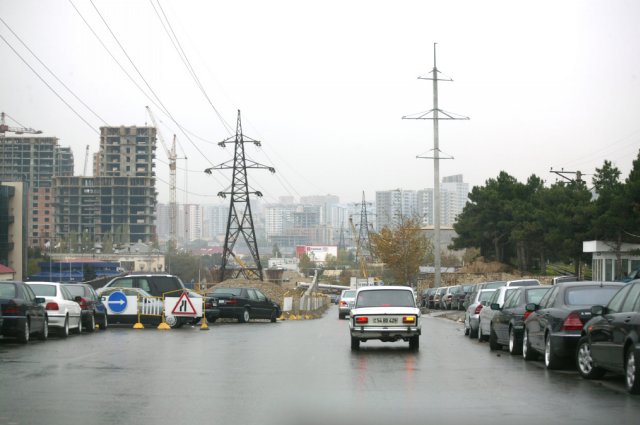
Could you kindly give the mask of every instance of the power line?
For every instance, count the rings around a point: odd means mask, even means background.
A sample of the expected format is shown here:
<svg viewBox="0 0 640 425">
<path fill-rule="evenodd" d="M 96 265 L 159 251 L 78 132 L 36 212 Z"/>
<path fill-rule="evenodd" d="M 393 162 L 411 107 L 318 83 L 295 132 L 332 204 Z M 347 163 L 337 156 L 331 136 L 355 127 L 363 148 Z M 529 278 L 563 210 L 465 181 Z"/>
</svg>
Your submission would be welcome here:
<svg viewBox="0 0 640 425">
<path fill-rule="evenodd" d="M 0 33 L 0 37 L 9 47 L 23 62 L 53 93 L 81 120 L 95 132 L 99 134 L 98 130 L 94 127 L 73 108 L 53 87 L 47 83 L 44 79 L 16 50 Z"/>
<path fill-rule="evenodd" d="M 158 5 L 167 24 L 169 29 L 165 25 L 163 20 L 158 13 L 152 0 L 149 0 L 165 31 L 189 73 L 219 119 L 227 131 L 230 135 L 234 132 L 230 125 L 226 122 L 212 102 L 204 88 L 181 44 L 159 0 L 157 0 Z"/>
<path fill-rule="evenodd" d="M 107 122 L 90 107 L 65 84 L 34 52 L 29 48 L 23 40 L 19 37 L 7 23 L 0 17 L 0 20 L 18 40 L 36 59 L 54 78 L 86 108 L 96 117 L 106 125 L 108 126 Z"/>
</svg>

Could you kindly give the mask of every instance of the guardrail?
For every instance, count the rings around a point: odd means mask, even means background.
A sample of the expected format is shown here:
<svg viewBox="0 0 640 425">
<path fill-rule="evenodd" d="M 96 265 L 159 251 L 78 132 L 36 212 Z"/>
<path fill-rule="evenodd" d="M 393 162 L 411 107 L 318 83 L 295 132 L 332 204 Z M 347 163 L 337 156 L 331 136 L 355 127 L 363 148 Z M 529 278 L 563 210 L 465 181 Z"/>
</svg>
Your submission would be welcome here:
<svg viewBox="0 0 640 425">
<path fill-rule="evenodd" d="M 283 318 L 288 320 L 309 319 L 318 318 L 328 307 L 331 303 L 330 297 L 324 294 L 304 295 L 284 295 L 282 307 Z"/>
</svg>

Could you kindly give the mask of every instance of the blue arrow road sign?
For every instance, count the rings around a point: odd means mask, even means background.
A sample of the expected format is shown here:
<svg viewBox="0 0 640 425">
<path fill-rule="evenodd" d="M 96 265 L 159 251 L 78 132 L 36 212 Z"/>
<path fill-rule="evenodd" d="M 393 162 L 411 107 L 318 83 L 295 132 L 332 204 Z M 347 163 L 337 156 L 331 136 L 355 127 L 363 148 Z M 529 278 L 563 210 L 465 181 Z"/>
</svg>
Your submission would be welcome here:
<svg viewBox="0 0 640 425">
<path fill-rule="evenodd" d="M 127 299 L 124 293 L 119 291 L 115 291 L 109 295 L 107 303 L 110 309 L 115 313 L 121 313 L 126 309 L 127 305 Z"/>
</svg>

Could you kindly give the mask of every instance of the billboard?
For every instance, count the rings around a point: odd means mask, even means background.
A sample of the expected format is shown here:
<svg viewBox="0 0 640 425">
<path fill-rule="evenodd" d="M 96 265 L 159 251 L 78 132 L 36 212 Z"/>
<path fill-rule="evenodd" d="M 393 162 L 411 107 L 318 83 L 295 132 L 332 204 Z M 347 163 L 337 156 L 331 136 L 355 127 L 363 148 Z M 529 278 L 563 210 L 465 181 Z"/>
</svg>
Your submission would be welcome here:
<svg viewBox="0 0 640 425">
<path fill-rule="evenodd" d="M 296 255 L 299 259 L 305 252 L 310 259 L 310 260 L 316 262 L 324 262 L 327 255 L 332 255 L 333 257 L 337 257 L 337 253 L 338 251 L 337 246 L 301 245 L 297 245 L 296 248 Z"/>
</svg>

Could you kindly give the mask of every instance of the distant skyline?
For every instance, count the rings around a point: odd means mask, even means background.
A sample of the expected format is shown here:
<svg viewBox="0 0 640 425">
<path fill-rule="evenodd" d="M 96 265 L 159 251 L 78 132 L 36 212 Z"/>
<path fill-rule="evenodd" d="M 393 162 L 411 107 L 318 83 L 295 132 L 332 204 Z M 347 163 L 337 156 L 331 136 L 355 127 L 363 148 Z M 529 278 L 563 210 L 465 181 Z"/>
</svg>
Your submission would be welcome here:
<svg viewBox="0 0 640 425">
<path fill-rule="evenodd" d="M 523 182 L 534 173 L 550 184 L 560 178 L 549 170 L 582 171 L 587 181 L 605 159 L 611 160 L 626 178 L 640 146 L 640 24 L 640 2 L 634 0 L 498 1 L 334 1 L 312 3 L 289 0 L 180 1 L 170 0 L 17 1 L 0 0 L 0 49 L 3 59 L 3 77 L 0 81 L 0 109 L 9 115 L 7 124 L 41 129 L 44 136 L 55 136 L 74 153 L 76 174 L 83 173 L 86 144 L 93 155 L 98 149 L 100 125 L 152 125 L 144 106 L 151 106 L 167 144 L 177 133 L 179 162 L 177 199 L 181 203 L 226 204 L 215 195 L 229 184 L 230 173 L 207 176 L 202 170 L 233 158 L 232 145 L 223 150 L 216 144 L 235 133 L 237 110 L 241 110 L 244 134 L 263 143 L 260 148 L 247 144 L 246 153 L 251 160 L 277 168 L 275 176 L 264 170 L 250 170 L 249 183 L 271 204 L 281 196 L 337 195 L 341 203 L 360 202 L 363 192 L 373 202 L 376 190 L 433 188 L 433 163 L 415 156 L 432 156 L 433 138 L 431 121 L 407 121 L 400 117 L 432 109 L 432 83 L 415 78 L 428 75 L 433 66 L 433 43 L 438 42 L 438 70 L 455 81 L 439 83 L 440 108 L 470 117 L 470 121 L 440 122 L 440 150 L 456 159 L 441 161 L 440 176 L 462 174 L 472 188 L 505 171 Z M 168 202 L 169 173 L 165 151 L 158 140 L 156 172 L 160 202 Z M 186 66 L 193 70 L 207 97 L 201 92 Z M 76 99 L 46 69 L 50 69 L 80 100 Z M 187 53 L 182 59 L 174 44 Z M 177 122 L 160 110 L 165 107 Z"/>
</svg>

